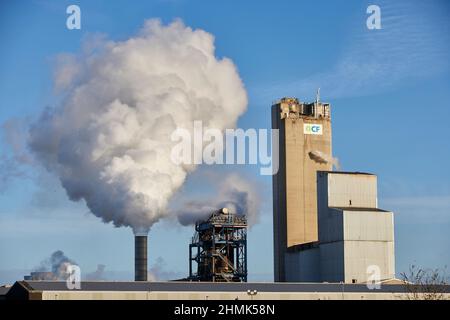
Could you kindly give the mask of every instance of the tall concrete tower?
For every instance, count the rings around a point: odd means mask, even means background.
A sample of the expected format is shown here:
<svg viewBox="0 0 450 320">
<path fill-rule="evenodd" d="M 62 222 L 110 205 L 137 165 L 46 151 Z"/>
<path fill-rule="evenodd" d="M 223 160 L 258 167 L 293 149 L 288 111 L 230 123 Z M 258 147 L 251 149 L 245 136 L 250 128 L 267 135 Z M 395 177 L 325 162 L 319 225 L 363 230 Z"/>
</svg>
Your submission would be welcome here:
<svg viewBox="0 0 450 320">
<path fill-rule="evenodd" d="M 279 170 L 273 177 L 273 210 L 274 232 L 274 275 L 275 281 L 280 282 L 286 281 L 286 253 L 295 251 L 297 246 L 318 241 L 317 188 L 317 171 L 332 171 L 331 132 L 330 105 L 326 103 L 321 103 L 318 97 L 314 103 L 304 103 L 295 98 L 283 98 L 272 106 L 272 129 L 279 129 Z"/>
</svg>

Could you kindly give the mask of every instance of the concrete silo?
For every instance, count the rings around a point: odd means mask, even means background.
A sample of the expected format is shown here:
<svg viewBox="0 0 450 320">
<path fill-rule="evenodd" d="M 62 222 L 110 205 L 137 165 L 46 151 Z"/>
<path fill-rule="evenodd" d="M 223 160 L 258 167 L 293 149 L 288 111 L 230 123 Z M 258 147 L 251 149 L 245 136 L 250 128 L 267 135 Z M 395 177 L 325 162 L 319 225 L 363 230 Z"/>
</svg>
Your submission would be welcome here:
<svg viewBox="0 0 450 320">
<path fill-rule="evenodd" d="M 295 246 L 318 241 L 318 232 L 316 178 L 317 171 L 328 171 L 332 169 L 330 104 L 326 103 L 321 103 L 318 98 L 312 103 L 304 103 L 295 98 L 283 98 L 272 105 L 272 129 L 279 129 L 279 170 L 273 177 L 274 239 L 274 267 L 275 281 L 286 281 L 285 268 L 285 256 L 289 250 L 295 250 Z"/>
</svg>

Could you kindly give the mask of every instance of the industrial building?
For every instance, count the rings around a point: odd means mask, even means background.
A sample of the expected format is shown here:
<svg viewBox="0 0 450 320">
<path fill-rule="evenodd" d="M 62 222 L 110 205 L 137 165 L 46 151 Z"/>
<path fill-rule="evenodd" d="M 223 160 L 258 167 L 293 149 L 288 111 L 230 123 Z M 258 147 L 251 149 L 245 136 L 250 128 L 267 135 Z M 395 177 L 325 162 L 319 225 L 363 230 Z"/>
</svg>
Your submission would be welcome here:
<svg viewBox="0 0 450 320">
<path fill-rule="evenodd" d="M 319 241 L 294 247 L 288 250 L 286 257 L 286 281 L 293 282 L 329 282 L 366 283 L 371 272 L 376 272 L 380 280 L 393 279 L 395 275 L 394 246 L 393 213 L 377 208 L 377 176 L 367 173 L 345 172 L 327 172 L 319 171 L 317 175 L 318 221 Z"/>
<path fill-rule="evenodd" d="M 404 300 L 410 298 L 411 294 L 404 284 L 382 283 L 381 288 L 371 290 L 364 284 L 324 283 L 267 283 L 221 282 L 217 283 L 205 282 L 106 282 L 102 281 L 94 282 L 81 282 L 81 289 L 70 290 L 64 281 L 19 281 L 6 291 L 6 299 L 11 300 L 139 300 L 215 300 L 219 299 L 228 300 L 381 300 Z M 450 298 L 450 286 L 441 286 L 442 297 L 446 299 Z"/>
<path fill-rule="evenodd" d="M 52 272 L 31 272 L 30 275 L 28 275 L 24 276 L 24 280 L 58 280 L 58 277 Z"/>
<path fill-rule="evenodd" d="M 393 213 L 378 208 L 377 199 L 377 176 L 368 173 L 332 171 L 333 163 L 331 151 L 331 127 L 330 104 L 320 103 L 318 97 L 314 103 L 303 103 L 294 98 L 284 98 L 272 105 L 272 127 L 279 130 L 279 152 L 280 170 L 273 178 L 274 260 L 274 277 L 276 282 L 331 282 L 362 283 L 367 281 L 370 274 L 374 273 L 379 280 L 395 278 Z"/>
<path fill-rule="evenodd" d="M 318 232 L 316 178 L 316 174 L 318 170 L 327 171 L 332 170 L 331 151 L 331 132 L 330 105 L 326 103 L 321 103 L 318 98 L 314 103 L 303 103 L 295 98 L 284 98 L 272 105 L 272 129 L 279 129 L 279 170 L 273 177 L 274 271 L 275 281 L 287 281 L 286 274 L 286 257 L 288 249 L 296 246 L 318 241 Z M 314 155 L 321 155 L 319 159 Z"/>
<path fill-rule="evenodd" d="M 274 277 L 276 283 L 247 283 L 247 221 L 245 215 L 237 215 L 224 208 L 213 212 L 207 220 L 196 222 L 194 235 L 189 246 L 189 277 L 180 281 L 164 282 L 147 282 L 147 235 L 135 235 L 135 282 L 82 282 L 80 290 L 69 290 L 63 281 L 31 281 L 39 278 L 39 274 L 32 275 L 24 281 L 19 281 L 6 291 L 6 299 L 137 299 L 141 300 L 162 299 L 327 299 L 409 299 L 408 284 L 395 279 L 394 230 L 393 212 L 378 208 L 377 191 L 377 176 L 369 173 L 333 171 L 333 159 L 331 149 L 331 121 L 330 104 L 320 102 L 318 97 L 314 103 L 304 103 L 295 98 L 284 98 L 272 105 L 272 127 L 279 130 L 279 161 L 279 170 L 273 177 Z M 444 298 L 450 298 L 450 286 L 442 286 Z M 374 288 L 369 285 L 375 282 L 382 286 Z"/>
<path fill-rule="evenodd" d="M 213 213 L 206 221 L 200 221 L 196 223 L 195 229 L 195 233 L 189 246 L 189 280 L 194 281 L 229 282 L 247 282 L 247 220 L 245 215 L 238 215 L 230 211 L 225 207 Z M 193 263 L 197 263 L 197 270 L 195 273 Z"/>
</svg>

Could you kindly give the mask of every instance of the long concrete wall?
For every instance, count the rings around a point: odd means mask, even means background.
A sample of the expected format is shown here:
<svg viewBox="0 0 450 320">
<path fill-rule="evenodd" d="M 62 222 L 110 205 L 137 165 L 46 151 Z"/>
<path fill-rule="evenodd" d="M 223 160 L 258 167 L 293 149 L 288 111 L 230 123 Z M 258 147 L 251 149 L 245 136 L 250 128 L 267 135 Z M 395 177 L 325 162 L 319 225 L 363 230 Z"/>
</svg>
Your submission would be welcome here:
<svg viewBox="0 0 450 320">
<path fill-rule="evenodd" d="M 375 289 L 373 292 L 292 292 L 286 293 L 278 292 L 259 292 L 255 295 L 250 295 L 246 292 L 149 292 L 140 292 L 94 291 L 75 291 L 71 292 L 65 291 L 44 291 L 34 299 L 51 300 L 237 300 L 332 300 L 407 300 L 412 296 L 406 293 L 377 292 Z M 446 293 L 443 297 L 450 300 L 450 294 Z"/>
</svg>

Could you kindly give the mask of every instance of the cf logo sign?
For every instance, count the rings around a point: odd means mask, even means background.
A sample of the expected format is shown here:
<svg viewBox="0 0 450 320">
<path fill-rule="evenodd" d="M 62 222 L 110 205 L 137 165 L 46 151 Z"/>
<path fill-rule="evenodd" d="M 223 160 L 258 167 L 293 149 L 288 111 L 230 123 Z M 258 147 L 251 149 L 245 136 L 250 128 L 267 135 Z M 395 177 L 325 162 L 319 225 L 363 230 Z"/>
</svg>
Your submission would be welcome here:
<svg viewBox="0 0 450 320">
<path fill-rule="evenodd" d="M 322 125 L 318 124 L 304 124 L 304 134 L 310 134 L 321 135 L 322 133 Z"/>
</svg>

